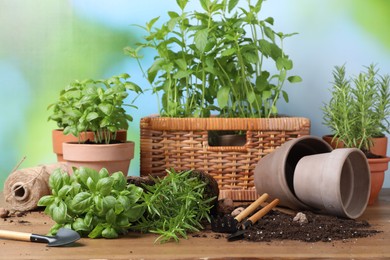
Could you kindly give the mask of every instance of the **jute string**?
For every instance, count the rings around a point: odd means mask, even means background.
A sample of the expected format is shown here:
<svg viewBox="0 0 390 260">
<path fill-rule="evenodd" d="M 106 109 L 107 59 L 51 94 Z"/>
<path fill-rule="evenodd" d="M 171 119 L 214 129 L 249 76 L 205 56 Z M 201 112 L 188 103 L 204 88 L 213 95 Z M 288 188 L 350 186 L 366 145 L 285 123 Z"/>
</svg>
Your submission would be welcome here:
<svg viewBox="0 0 390 260">
<path fill-rule="evenodd" d="M 13 210 L 26 211 L 35 209 L 40 198 L 51 193 L 49 186 L 49 179 L 50 175 L 55 169 L 60 168 L 67 171 L 66 163 L 56 163 L 54 164 L 42 165 L 35 167 L 16 170 L 16 169 L 9 175 L 4 184 L 4 194 L 5 200 Z"/>
</svg>

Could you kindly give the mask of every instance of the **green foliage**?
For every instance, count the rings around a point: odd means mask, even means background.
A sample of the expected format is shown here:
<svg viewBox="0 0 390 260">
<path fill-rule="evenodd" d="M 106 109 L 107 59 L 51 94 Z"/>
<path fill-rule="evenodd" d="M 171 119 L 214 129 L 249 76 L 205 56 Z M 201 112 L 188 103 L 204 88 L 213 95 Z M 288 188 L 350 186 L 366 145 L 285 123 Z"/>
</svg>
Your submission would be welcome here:
<svg viewBox="0 0 390 260">
<path fill-rule="evenodd" d="M 206 183 L 198 178 L 191 175 L 191 171 L 180 172 L 170 171 L 167 170 L 167 176 L 161 179 L 159 178 L 154 179 L 155 184 L 150 186 L 145 186 L 146 190 L 142 195 L 143 205 L 146 209 L 146 213 L 139 223 L 133 227 L 140 230 L 160 234 L 156 241 L 165 242 L 172 240 L 179 241 L 180 237 L 187 238 L 187 232 L 195 232 L 202 228 L 201 221 L 204 219 L 210 220 L 209 212 L 211 208 L 211 202 L 216 198 L 205 198 L 204 194 Z"/>
<path fill-rule="evenodd" d="M 299 76 L 287 77 L 287 72 L 293 68 L 293 61 L 283 52 L 283 40 L 293 35 L 274 31 L 271 27 L 274 23 L 274 19 L 270 16 L 262 21 L 259 17 L 263 0 L 257 0 L 254 5 L 248 0 L 246 8 L 238 7 L 238 0 L 201 0 L 202 9 L 189 12 L 184 10 L 188 1 L 177 1 L 181 13 L 172 11 L 168 12 L 170 19 L 159 27 L 154 26 L 159 18 L 154 18 L 143 27 L 147 34 L 144 43 L 138 43 L 137 48 L 127 47 L 124 51 L 131 57 L 137 59 L 143 73 L 152 86 L 153 93 L 157 94 L 161 116 L 178 117 L 208 117 L 212 111 L 218 111 L 222 117 L 269 117 L 278 113 L 276 103 L 281 95 L 288 102 L 287 93 L 282 89 L 286 80 L 293 83 L 302 81 Z M 142 56 L 139 52 L 145 48 L 152 48 L 157 52 L 153 64 L 145 71 L 142 67 L 140 60 Z M 262 67 L 266 61 L 274 65 L 273 70 L 267 71 Z M 275 75 L 270 73 L 276 69 Z"/>
<path fill-rule="evenodd" d="M 137 107 L 133 105 L 134 100 L 129 104 L 125 104 L 125 100 L 128 95 L 128 90 L 138 94 L 142 93 L 142 89 L 137 85 L 127 80 L 130 76 L 126 73 L 121 75 L 102 80 L 95 80 L 91 79 L 80 81 L 77 80 L 71 83 L 61 91 L 58 101 L 50 105 L 48 109 L 53 108 L 53 113 L 49 116 L 49 120 L 55 121 L 59 127 L 64 129 L 64 134 L 72 134 L 80 138 L 82 133 L 88 131 L 93 131 L 95 135 L 95 142 L 100 143 L 110 143 L 110 141 L 115 139 L 117 130 L 128 129 L 128 121 L 132 121 L 133 118 L 125 111 L 124 106 Z"/>
<path fill-rule="evenodd" d="M 323 118 L 324 124 L 332 130 L 334 137 L 343 142 L 348 147 L 355 147 L 369 152 L 372 143 L 372 138 L 382 136 L 384 132 L 389 133 L 390 121 L 389 123 L 390 109 L 390 75 L 381 76 L 374 65 L 366 66 L 366 71 L 353 78 L 346 79 L 345 66 L 340 67 L 336 65 L 333 73 L 334 81 L 332 91 L 332 95 L 329 103 L 324 105 L 323 110 Z"/>
<path fill-rule="evenodd" d="M 92 169 L 81 167 L 74 171 L 72 176 L 60 169 L 55 170 L 51 175 L 49 181 L 49 185 L 53 194 L 42 197 L 38 202 L 38 206 L 45 206 L 45 213 L 51 217 L 56 223 L 50 230 L 50 234 L 56 234 L 59 228 L 64 227 L 70 228 L 78 232 L 82 235 L 87 235 L 91 238 L 96 238 L 100 237 L 109 238 L 116 238 L 120 233 L 125 233 L 130 226 L 141 217 L 144 212 L 144 208 L 139 202 L 143 192 L 142 188 L 137 187 L 132 184 L 128 184 L 124 175 L 120 172 L 116 172 L 109 176 L 108 171 L 104 168 L 98 172 Z"/>
</svg>

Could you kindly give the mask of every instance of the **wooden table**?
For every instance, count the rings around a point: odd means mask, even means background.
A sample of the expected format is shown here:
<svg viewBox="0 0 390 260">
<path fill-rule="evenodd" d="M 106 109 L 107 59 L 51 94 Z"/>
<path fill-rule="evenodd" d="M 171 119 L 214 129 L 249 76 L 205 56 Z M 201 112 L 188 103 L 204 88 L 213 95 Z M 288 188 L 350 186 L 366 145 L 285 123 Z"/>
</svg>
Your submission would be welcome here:
<svg viewBox="0 0 390 260">
<path fill-rule="evenodd" d="M 0 259 L 126 259 L 238 259 L 268 259 L 272 258 L 301 259 L 337 258 L 350 259 L 390 259 L 390 189 L 385 189 L 381 192 L 379 201 L 374 205 L 369 207 L 361 218 L 370 222 L 376 230 L 385 231 L 372 237 L 356 239 L 345 241 L 323 242 L 310 243 L 294 241 L 276 241 L 269 243 L 264 242 L 258 243 L 245 241 L 227 242 L 225 238 L 215 239 L 215 233 L 206 232 L 197 237 L 190 235 L 188 240 L 183 239 L 178 243 L 154 244 L 155 235 L 151 234 L 138 235 L 132 234 L 116 239 L 80 239 L 74 246 L 62 247 L 48 247 L 44 244 L 0 239 Z M 0 229 L 28 232 L 40 234 L 46 234 L 54 222 L 40 211 L 34 211 L 22 217 L 15 217 L 0 221 Z M 2 195 L 0 201 L 0 207 L 6 206 Z"/>
</svg>

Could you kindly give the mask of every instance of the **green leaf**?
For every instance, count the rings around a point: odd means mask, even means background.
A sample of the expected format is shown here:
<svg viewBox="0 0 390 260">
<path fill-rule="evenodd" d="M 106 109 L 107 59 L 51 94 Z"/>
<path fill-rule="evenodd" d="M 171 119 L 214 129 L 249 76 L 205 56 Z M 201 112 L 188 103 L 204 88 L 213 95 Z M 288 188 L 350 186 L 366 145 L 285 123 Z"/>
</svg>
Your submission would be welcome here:
<svg viewBox="0 0 390 260">
<path fill-rule="evenodd" d="M 288 76 L 288 81 L 291 83 L 297 83 L 302 82 L 302 78 L 299 76 L 290 76 L 289 78 Z"/>
<path fill-rule="evenodd" d="M 107 210 L 113 209 L 114 211 L 115 207 L 115 206 L 117 202 L 116 198 L 113 196 L 105 196 L 107 197 L 103 197 L 102 202 L 103 200 L 103 205 L 104 211 L 109 211 Z"/>
<path fill-rule="evenodd" d="M 115 212 L 113 208 L 109 209 L 106 215 L 106 219 L 107 223 L 114 224 L 116 221 L 116 216 Z"/>
<path fill-rule="evenodd" d="M 53 208 L 52 215 L 52 219 L 57 223 L 62 224 L 66 222 L 67 208 L 66 204 L 62 201 L 60 201 L 57 206 Z"/>
<path fill-rule="evenodd" d="M 114 106 L 112 104 L 108 103 L 102 103 L 98 105 L 99 109 L 106 115 L 110 116 L 113 112 L 114 110 Z"/>
<path fill-rule="evenodd" d="M 237 5 L 239 1 L 240 0 L 230 0 L 228 4 L 228 12 L 231 12 Z"/>
<path fill-rule="evenodd" d="M 196 48 L 201 52 L 204 52 L 205 48 L 207 44 L 208 36 L 208 29 L 201 29 L 195 33 L 194 39 Z"/>
<path fill-rule="evenodd" d="M 289 101 L 288 93 L 286 91 L 282 91 L 282 94 L 284 99 L 287 104 Z"/>
<path fill-rule="evenodd" d="M 65 198 L 70 191 L 72 190 L 72 186 L 70 185 L 65 185 L 63 186 L 62 186 L 60 190 L 58 192 L 58 197 L 63 198 Z"/>
<path fill-rule="evenodd" d="M 89 226 L 85 223 L 83 218 L 78 218 L 73 222 L 72 227 L 72 229 L 76 231 L 90 231 L 90 230 Z"/>
<path fill-rule="evenodd" d="M 271 25 L 274 25 L 274 18 L 273 17 L 269 17 L 264 20 L 264 21 Z"/>
<path fill-rule="evenodd" d="M 218 90 L 217 97 L 218 104 L 220 108 L 223 108 L 227 106 L 229 100 L 230 88 L 225 86 L 223 86 Z"/>
<path fill-rule="evenodd" d="M 138 205 L 126 211 L 126 213 L 125 213 L 127 217 L 130 222 L 134 222 L 140 219 L 143 215 L 145 211 L 145 207 L 141 206 L 142 205 Z"/>
<path fill-rule="evenodd" d="M 273 42 L 275 42 L 275 35 L 272 29 L 266 26 L 264 26 L 264 31 L 266 36 Z"/>
<path fill-rule="evenodd" d="M 50 176 L 49 181 L 49 185 L 55 194 L 57 194 L 61 187 L 62 187 L 63 183 L 63 174 L 64 174 L 62 170 L 58 169 L 56 169 Z"/>
<path fill-rule="evenodd" d="M 184 10 L 188 2 L 188 0 L 176 0 L 177 3 L 181 10 Z"/>
<path fill-rule="evenodd" d="M 223 51 L 222 51 L 221 55 L 222 57 L 226 56 L 230 56 L 236 52 L 236 49 L 234 48 L 230 48 L 228 49 L 227 49 Z"/>
<path fill-rule="evenodd" d="M 96 182 L 90 177 L 88 177 L 87 182 L 87 186 L 91 192 L 95 192 L 96 190 Z"/>
<path fill-rule="evenodd" d="M 99 178 L 102 178 L 109 177 L 109 173 L 107 169 L 106 168 L 102 168 L 99 172 Z"/>
<path fill-rule="evenodd" d="M 173 75 L 174 80 L 175 79 L 178 79 L 185 78 L 191 75 L 194 72 L 191 70 L 184 70 L 186 71 L 181 70 L 179 71 Z"/>
<path fill-rule="evenodd" d="M 186 63 L 185 59 L 179 59 L 175 60 L 175 62 L 179 67 L 181 70 L 185 71 L 187 68 L 187 61 Z"/>
<path fill-rule="evenodd" d="M 114 181 L 114 179 L 110 177 L 107 177 L 100 179 L 96 185 L 96 190 L 99 191 L 102 196 L 106 196 L 110 194 L 111 192 Z"/>
<path fill-rule="evenodd" d="M 89 192 L 81 192 L 76 195 L 71 202 L 71 209 L 75 211 L 76 212 L 86 212 L 91 204 L 92 200 L 91 195 Z"/>
<path fill-rule="evenodd" d="M 278 57 L 276 61 L 276 65 L 278 70 L 286 69 L 287 70 L 291 70 L 293 66 L 293 64 L 291 60 L 287 58 L 282 57 Z"/>
<path fill-rule="evenodd" d="M 146 28 L 148 32 L 150 32 L 152 28 L 155 23 L 160 17 L 156 17 L 152 19 L 147 23 L 146 24 Z"/>
<path fill-rule="evenodd" d="M 271 44 L 266 40 L 262 39 L 260 40 L 259 41 L 259 47 L 262 54 L 267 57 L 271 56 L 272 50 Z"/>
<path fill-rule="evenodd" d="M 249 103 L 252 104 L 255 102 L 256 98 L 256 93 L 255 95 L 254 91 L 250 90 L 247 92 L 247 98 Z"/>
<path fill-rule="evenodd" d="M 37 206 L 48 206 L 54 202 L 54 196 L 52 195 L 46 195 L 42 197 L 38 200 Z"/>
<path fill-rule="evenodd" d="M 89 238 L 97 238 L 102 236 L 102 233 L 105 228 L 104 227 L 102 223 L 99 223 L 88 235 Z"/>
<path fill-rule="evenodd" d="M 114 181 L 113 185 L 113 189 L 118 190 L 116 191 L 121 191 L 125 189 L 127 184 L 126 178 L 125 177 L 122 172 L 114 172 L 116 173 L 112 173 L 111 177 Z"/>
<path fill-rule="evenodd" d="M 115 229 L 111 227 L 109 227 L 105 228 L 102 232 L 102 237 L 107 238 L 117 238 L 118 236 L 118 234 Z"/>
<path fill-rule="evenodd" d="M 179 16 L 180 15 L 176 12 L 172 11 L 168 11 L 168 14 L 170 18 L 178 18 Z"/>
</svg>

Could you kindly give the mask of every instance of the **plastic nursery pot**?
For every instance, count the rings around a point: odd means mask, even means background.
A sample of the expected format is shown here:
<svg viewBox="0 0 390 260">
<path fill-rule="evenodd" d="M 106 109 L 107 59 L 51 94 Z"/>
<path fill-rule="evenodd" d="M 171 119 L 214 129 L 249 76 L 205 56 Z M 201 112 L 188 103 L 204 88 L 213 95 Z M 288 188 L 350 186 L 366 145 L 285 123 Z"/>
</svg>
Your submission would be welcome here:
<svg viewBox="0 0 390 260">
<path fill-rule="evenodd" d="M 332 151 L 332 147 L 320 138 L 313 136 L 303 136 L 286 142 L 274 151 L 260 159 L 255 168 L 254 175 L 254 180 L 256 191 L 259 194 L 268 193 L 271 199 L 275 198 L 279 198 L 280 202 L 279 205 L 295 209 L 309 208 L 296 197 L 293 182 L 295 168 L 301 158 L 310 155 L 325 153 Z"/>
<path fill-rule="evenodd" d="M 294 189 L 297 196 L 302 202 L 316 210 L 327 214 L 354 219 L 362 215 L 367 206 L 370 192 L 370 172 L 366 156 L 359 149 L 353 148 L 340 148 L 328 153 L 306 156 L 300 159 L 295 169 L 294 178 Z"/>
</svg>

